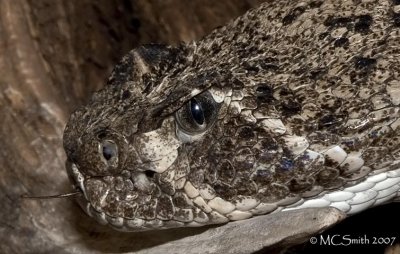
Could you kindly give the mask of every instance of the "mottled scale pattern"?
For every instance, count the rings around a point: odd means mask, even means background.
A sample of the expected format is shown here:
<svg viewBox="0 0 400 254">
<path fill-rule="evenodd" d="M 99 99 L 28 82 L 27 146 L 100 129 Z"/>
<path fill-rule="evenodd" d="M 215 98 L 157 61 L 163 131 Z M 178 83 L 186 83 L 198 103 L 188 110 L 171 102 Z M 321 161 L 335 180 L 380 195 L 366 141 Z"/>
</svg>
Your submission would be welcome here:
<svg viewBox="0 0 400 254">
<path fill-rule="evenodd" d="M 79 202 L 87 213 L 103 224 L 108 224 L 120 230 L 133 231 L 223 223 L 284 210 L 317 207 L 333 206 L 351 215 L 399 196 L 400 182 L 400 0 L 306 0 L 301 1 L 271 1 L 256 8 L 198 41 L 174 46 L 150 44 L 137 48 L 128 53 L 114 69 L 105 87 L 94 94 L 90 102 L 72 114 L 64 133 L 64 146 L 68 157 L 67 169 L 74 186 L 83 192 Z"/>
</svg>

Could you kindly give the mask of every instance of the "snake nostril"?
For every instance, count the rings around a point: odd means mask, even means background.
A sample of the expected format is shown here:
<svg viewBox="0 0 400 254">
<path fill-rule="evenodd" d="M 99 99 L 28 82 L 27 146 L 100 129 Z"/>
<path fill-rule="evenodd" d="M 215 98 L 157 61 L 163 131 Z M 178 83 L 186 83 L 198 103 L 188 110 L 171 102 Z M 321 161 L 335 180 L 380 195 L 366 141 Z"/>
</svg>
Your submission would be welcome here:
<svg viewBox="0 0 400 254">
<path fill-rule="evenodd" d="M 149 178 L 153 178 L 156 172 L 151 170 L 147 170 L 143 172 L 145 173 L 145 175 Z"/>
<path fill-rule="evenodd" d="M 102 155 L 105 160 L 109 162 L 110 161 L 113 159 L 115 160 L 117 158 L 118 154 L 118 148 L 114 141 L 110 140 L 103 140 L 100 147 Z"/>
<path fill-rule="evenodd" d="M 115 152 L 109 147 L 105 146 L 103 146 L 102 153 L 103 151 L 103 156 L 107 161 L 111 159 L 114 155 Z"/>
</svg>

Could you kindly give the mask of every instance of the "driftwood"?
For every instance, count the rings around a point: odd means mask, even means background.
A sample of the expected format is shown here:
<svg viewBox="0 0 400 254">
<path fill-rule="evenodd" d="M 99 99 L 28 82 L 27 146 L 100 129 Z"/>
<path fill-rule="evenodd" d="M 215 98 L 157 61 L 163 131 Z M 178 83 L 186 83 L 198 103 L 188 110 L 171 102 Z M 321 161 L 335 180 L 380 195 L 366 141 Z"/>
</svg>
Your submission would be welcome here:
<svg viewBox="0 0 400 254">
<path fill-rule="evenodd" d="M 206 0 L 200 1 L 172 0 L 160 1 L 132 0 L 116 1 L 104 0 L 0 0 L 0 192 L 0 253 L 85 253 L 106 252 L 130 252 L 155 253 L 162 251 L 169 253 L 179 253 L 183 245 L 190 250 L 192 241 L 198 243 L 202 250 L 211 252 L 222 251 L 221 246 L 216 249 L 206 249 L 208 242 L 201 244 L 201 239 L 214 238 L 210 245 L 215 247 L 218 241 L 228 243 L 229 237 L 237 237 L 238 228 L 255 233 L 253 227 L 239 223 L 212 229 L 202 228 L 128 234 L 116 232 L 89 219 L 71 199 L 33 200 L 20 199 L 21 194 L 48 195 L 67 192 L 71 189 L 64 167 L 65 156 L 61 139 L 64 126 L 72 110 L 87 100 L 91 92 L 100 88 L 117 60 L 132 48 L 144 43 L 155 42 L 172 44 L 196 39 L 260 3 L 263 0 Z M 268 229 L 257 235 L 264 238 L 254 245 L 250 242 L 236 249 L 232 248 L 230 254 L 256 251 L 272 245 L 279 249 L 285 244 L 307 240 L 299 228 L 289 229 L 285 233 Z M 307 213 L 293 212 L 291 218 L 315 218 L 314 222 L 303 227 L 309 234 L 318 232 L 342 219 L 343 215 L 332 209 L 312 210 Z M 276 219 L 253 224 L 263 227 L 285 223 L 287 217 L 279 215 Z M 252 239 L 249 232 L 246 239 Z"/>
</svg>

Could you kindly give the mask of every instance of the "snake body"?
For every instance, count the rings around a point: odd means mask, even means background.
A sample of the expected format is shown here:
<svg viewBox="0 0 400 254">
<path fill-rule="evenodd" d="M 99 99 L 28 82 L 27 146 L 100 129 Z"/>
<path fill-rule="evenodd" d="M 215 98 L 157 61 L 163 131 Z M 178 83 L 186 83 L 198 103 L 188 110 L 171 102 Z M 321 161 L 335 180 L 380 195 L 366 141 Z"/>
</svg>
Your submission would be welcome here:
<svg viewBox="0 0 400 254">
<path fill-rule="evenodd" d="M 79 201 L 87 213 L 103 224 L 108 224 L 119 230 L 134 231 L 224 223 L 289 209 L 332 206 L 351 214 L 394 199 L 399 196 L 400 184 L 400 0 L 304 0 L 300 1 L 274 1 L 265 3 L 198 41 L 176 46 L 148 45 L 137 48 L 128 53 L 114 69 L 105 87 L 94 94 L 89 103 L 72 114 L 64 133 L 64 145 L 67 155 L 67 169 L 73 185 L 83 193 Z"/>
</svg>

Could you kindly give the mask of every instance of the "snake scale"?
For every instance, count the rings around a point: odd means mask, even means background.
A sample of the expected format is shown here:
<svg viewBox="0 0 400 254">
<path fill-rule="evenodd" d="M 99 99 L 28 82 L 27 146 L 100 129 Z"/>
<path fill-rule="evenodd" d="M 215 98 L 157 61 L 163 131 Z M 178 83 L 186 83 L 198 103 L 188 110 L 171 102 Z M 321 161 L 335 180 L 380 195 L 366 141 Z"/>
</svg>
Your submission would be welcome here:
<svg viewBox="0 0 400 254">
<path fill-rule="evenodd" d="M 299 1 L 270 1 L 248 12 L 225 26 L 218 28 L 201 40 L 172 46 L 153 44 L 141 46 L 128 53 L 114 69 L 103 89 L 95 93 L 87 105 L 81 107 L 71 115 L 64 134 L 64 145 L 67 155 L 67 170 L 75 188 L 83 193 L 78 199 L 85 212 L 99 222 L 124 231 L 137 231 L 216 224 L 245 219 L 258 215 L 292 209 L 333 206 L 347 213 L 352 214 L 399 197 L 400 177 L 400 0 L 303 0 Z"/>
</svg>

